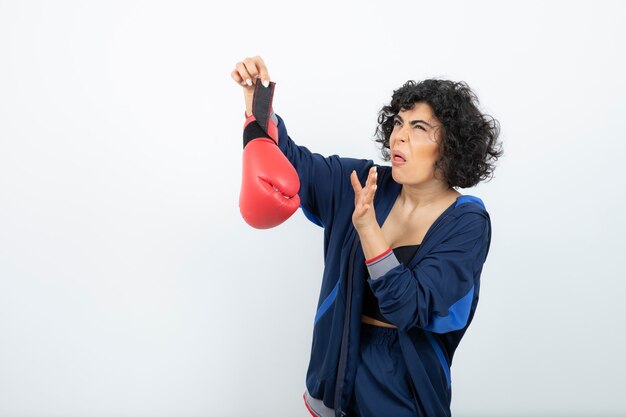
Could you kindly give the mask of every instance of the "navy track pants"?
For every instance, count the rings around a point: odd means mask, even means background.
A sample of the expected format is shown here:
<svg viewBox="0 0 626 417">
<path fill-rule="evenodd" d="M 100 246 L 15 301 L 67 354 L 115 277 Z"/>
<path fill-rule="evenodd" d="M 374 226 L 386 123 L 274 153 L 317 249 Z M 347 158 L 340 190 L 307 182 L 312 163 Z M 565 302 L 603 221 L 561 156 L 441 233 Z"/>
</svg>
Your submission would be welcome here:
<svg viewBox="0 0 626 417">
<path fill-rule="evenodd" d="M 383 417 L 387 416 L 400 417 L 415 417 L 419 416 L 417 409 L 413 388 L 405 361 L 402 356 L 398 339 L 397 329 L 372 325 L 362 322 L 359 362 L 355 378 L 353 395 L 347 411 L 347 417 Z"/>
</svg>

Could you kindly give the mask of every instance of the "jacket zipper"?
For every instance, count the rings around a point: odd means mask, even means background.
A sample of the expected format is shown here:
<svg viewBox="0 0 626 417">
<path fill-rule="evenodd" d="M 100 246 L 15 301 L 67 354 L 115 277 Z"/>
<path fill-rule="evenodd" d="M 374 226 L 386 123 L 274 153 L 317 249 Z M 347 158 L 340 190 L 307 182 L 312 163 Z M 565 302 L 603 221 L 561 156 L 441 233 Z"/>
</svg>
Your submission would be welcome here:
<svg viewBox="0 0 626 417">
<path fill-rule="evenodd" d="M 351 250 L 349 261 L 349 265 L 346 301 L 346 312 L 344 316 L 344 323 L 339 361 L 338 366 L 338 373 L 336 382 L 335 397 L 335 408 L 337 408 L 343 417 L 347 414 L 341 408 L 341 392 L 343 388 L 343 382 L 345 375 L 345 362 L 347 354 L 347 347 L 349 336 L 349 322 L 351 310 L 353 262 L 357 244 L 358 235 L 354 241 Z"/>
</svg>

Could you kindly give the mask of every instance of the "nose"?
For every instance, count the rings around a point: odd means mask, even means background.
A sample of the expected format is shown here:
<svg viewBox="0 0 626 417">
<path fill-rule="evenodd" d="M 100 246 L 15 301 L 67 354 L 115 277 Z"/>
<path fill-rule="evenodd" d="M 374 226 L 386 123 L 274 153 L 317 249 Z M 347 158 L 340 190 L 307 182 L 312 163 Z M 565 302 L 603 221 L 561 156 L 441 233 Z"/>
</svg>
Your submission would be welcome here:
<svg viewBox="0 0 626 417">
<path fill-rule="evenodd" d="M 393 135 L 391 139 L 395 142 L 396 141 L 404 142 L 408 141 L 408 135 L 403 128 L 401 128 Z"/>
</svg>

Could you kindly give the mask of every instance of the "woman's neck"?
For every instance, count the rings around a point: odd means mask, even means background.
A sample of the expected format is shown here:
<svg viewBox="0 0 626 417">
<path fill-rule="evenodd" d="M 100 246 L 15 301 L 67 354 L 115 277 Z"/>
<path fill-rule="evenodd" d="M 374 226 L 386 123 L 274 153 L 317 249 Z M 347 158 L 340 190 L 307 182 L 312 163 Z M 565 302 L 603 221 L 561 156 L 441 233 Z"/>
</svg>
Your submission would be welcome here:
<svg viewBox="0 0 626 417">
<path fill-rule="evenodd" d="M 403 185 L 399 197 L 401 205 L 410 211 L 423 209 L 433 205 L 436 205 L 444 201 L 448 201 L 452 198 L 458 197 L 461 193 L 446 185 L 441 185 L 440 183 L 430 186 L 419 186 Z"/>
</svg>

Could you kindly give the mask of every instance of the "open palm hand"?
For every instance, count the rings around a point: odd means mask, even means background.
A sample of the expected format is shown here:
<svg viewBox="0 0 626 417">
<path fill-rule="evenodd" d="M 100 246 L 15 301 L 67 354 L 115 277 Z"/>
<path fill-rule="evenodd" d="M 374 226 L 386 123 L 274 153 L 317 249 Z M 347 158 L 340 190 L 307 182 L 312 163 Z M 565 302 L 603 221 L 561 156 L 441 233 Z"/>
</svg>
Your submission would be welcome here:
<svg viewBox="0 0 626 417">
<path fill-rule="evenodd" d="M 377 224 L 375 210 L 373 202 L 377 186 L 377 176 L 376 167 L 374 166 L 370 168 L 366 182 L 364 187 L 362 187 L 355 171 L 353 171 L 349 177 L 355 193 L 355 207 L 352 218 L 355 227 L 359 232 Z"/>
</svg>

